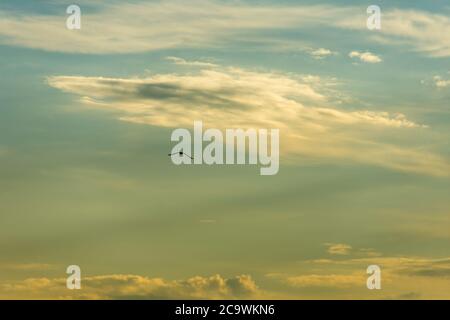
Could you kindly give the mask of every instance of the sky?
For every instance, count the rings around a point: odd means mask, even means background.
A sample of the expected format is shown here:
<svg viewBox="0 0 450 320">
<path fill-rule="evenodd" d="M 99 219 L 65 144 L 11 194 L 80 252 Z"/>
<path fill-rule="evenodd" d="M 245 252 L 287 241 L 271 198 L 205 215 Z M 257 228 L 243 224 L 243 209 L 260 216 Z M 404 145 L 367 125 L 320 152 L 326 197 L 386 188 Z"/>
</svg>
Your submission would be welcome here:
<svg viewBox="0 0 450 320">
<path fill-rule="evenodd" d="M 1 1 L 0 6 L 0 299 L 436 299 L 450 299 L 450 145 L 450 5 L 444 1 L 209 1 L 77 1 L 81 11 L 81 30 L 66 29 L 68 1 Z M 175 145 L 170 138 L 174 128 L 193 129 L 193 121 L 203 121 L 205 128 L 280 129 L 280 170 L 275 176 L 261 176 L 257 165 L 174 165 L 167 155 Z M 70 265 L 81 266 L 81 290 L 66 289 L 66 269 Z M 366 25 L 368 5 L 381 7 L 381 30 L 369 30 Z M 380 266 L 382 289 L 367 290 L 367 266 Z"/>
</svg>

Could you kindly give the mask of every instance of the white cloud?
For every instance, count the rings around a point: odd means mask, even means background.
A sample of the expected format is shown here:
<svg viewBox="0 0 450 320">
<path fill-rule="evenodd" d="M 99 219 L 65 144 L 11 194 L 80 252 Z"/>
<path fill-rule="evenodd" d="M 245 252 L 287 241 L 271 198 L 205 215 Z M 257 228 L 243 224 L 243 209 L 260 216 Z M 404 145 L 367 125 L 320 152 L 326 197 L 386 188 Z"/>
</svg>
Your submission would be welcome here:
<svg viewBox="0 0 450 320">
<path fill-rule="evenodd" d="M 353 51 L 349 53 L 349 57 L 352 58 L 359 58 L 360 61 L 368 63 L 377 63 L 382 62 L 382 59 L 374 54 L 370 52 L 365 52 Z"/>
<path fill-rule="evenodd" d="M 323 59 L 327 57 L 332 55 L 336 55 L 337 53 L 332 51 L 328 49 L 322 48 L 318 48 L 320 49 L 317 49 L 310 51 L 310 55 L 315 59 Z"/>
</svg>

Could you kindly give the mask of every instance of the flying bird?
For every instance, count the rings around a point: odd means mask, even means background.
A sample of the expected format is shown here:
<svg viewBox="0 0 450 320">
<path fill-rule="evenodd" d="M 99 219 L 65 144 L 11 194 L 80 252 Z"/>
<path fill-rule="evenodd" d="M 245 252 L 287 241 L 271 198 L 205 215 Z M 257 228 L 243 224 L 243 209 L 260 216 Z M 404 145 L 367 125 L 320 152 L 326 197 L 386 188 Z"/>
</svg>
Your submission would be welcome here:
<svg viewBox="0 0 450 320">
<path fill-rule="evenodd" d="M 187 154 L 182 151 L 173 153 L 170 154 L 169 152 L 168 156 L 170 157 L 177 154 L 181 156 L 185 155 L 186 156 L 193 160 L 193 156 L 192 158 L 191 156 Z"/>
</svg>

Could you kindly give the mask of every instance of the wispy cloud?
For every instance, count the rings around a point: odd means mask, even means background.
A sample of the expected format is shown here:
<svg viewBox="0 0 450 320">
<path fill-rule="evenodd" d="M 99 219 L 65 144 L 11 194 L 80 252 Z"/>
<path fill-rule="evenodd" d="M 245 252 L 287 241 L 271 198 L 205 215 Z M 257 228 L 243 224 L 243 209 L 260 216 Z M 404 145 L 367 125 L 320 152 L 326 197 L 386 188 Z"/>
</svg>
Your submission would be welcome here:
<svg viewBox="0 0 450 320">
<path fill-rule="evenodd" d="M 268 5 L 252 6 L 244 2 L 229 4 L 204 0 L 195 0 L 188 3 L 184 1 L 176 1 L 166 2 L 160 1 L 135 4 L 112 3 L 99 5 L 95 13 L 82 13 L 82 30 L 67 30 L 64 26 L 64 15 L 40 15 L 17 13 L 12 14 L 6 11 L 0 11 L 0 43 L 46 50 L 50 51 L 100 54 L 105 53 L 115 53 L 138 52 L 180 47 L 208 47 L 234 41 L 238 35 L 244 32 L 256 32 L 271 29 L 294 28 L 301 25 L 318 23 L 334 16 L 341 16 L 355 9 L 329 6 L 294 6 Z"/>
<path fill-rule="evenodd" d="M 352 249 L 352 248 L 350 245 L 344 244 L 327 243 L 325 244 L 327 247 L 327 251 L 329 254 L 336 255 L 348 255 Z"/>
<path fill-rule="evenodd" d="M 322 48 L 318 48 L 320 49 L 315 49 L 310 51 L 310 55 L 315 59 L 319 59 L 317 60 L 323 59 L 330 56 L 335 55 L 338 53 L 328 49 Z"/>
<path fill-rule="evenodd" d="M 243 1 L 231 5 L 214 1 L 196 0 L 188 3 L 181 1 L 122 4 L 112 3 L 99 5 L 95 13 L 83 13 L 82 30 L 71 31 L 64 28 L 64 18 L 59 15 L 40 15 L 0 11 L 0 43 L 10 45 L 62 52 L 91 53 L 115 53 L 138 52 L 180 47 L 196 47 L 215 46 L 236 41 L 243 32 L 249 32 L 257 38 L 262 36 L 266 39 L 279 39 L 283 36 L 266 36 L 266 30 L 294 29 L 302 26 L 313 27 L 332 27 L 355 31 L 355 37 L 362 37 L 361 32 L 367 37 L 367 30 L 365 24 L 366 12 L 359 7 L 323 5 L 263 5 L 253 6 Z M 388 45 L 403 45 L 412 50 L 423 52 L 429 56 L 438 57 L 450 56 L 450 19 L 447 15 L 415 10 L 394 9 L 383 11 L 383 28 L 375 34 L 368 35 L 375 41 Z M 316 57 L 323 57 L 327 49 L 319 49 Z"/>
<path fill-rule="evenodd" d="M 286 280 L 287 284 L 297 287 L 333 287 L 340 288 L 357 287 L 363 285 L 365 282 L 366 278 L 364 274 L 360 272 L 361 273 L 349 274 L 312 274 L 288 277 Z"/>
<path fill-rule="evenodd" d="M 380 31 L 381 36 L 375 36 L 374 40 L 390 45 L 400 45 L 410 47 L 415 51 L 422 52 L 432 57 L 446 57 L 450 56 L 450 22 L 449 7 L 442 9 L 442 14 L 431 13 L 424 11 L 405 9 L 396 9 L 387 11 L 383 11 L 383 25 Z"/>
<path fill-rule="evenodd" d="M 24 263 L 20 264 L 0 264 L 0 269 L 5 269 L 9 270 L 22 271 L 43 270 L 50 270 L 56 268 L 56 266 L 55 265 L 40 263 Z"/>
<path fill-rule="evenodd" d="M 185 66 L 204 67 L 217 67 L 218 65 L 213 63 L 202 61 L 188 61 L 182 58 L 171 56 L 167 57 L 166 58 L 166 59 L 173 62 L 174 64 L 179 65 Z"/>
</svg>

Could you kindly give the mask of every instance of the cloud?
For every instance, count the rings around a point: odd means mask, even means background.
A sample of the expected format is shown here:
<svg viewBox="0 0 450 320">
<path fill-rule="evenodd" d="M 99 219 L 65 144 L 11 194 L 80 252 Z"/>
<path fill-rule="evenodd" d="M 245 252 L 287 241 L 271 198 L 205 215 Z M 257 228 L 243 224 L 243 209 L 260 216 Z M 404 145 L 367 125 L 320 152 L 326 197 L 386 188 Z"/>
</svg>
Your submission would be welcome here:
<svg viewBox="0 0 450 320">
<path fill-rule="evenodd" d="M 297 287 L 329 287 L 346 288 L 356 286 L 364 286 L 366 282 L 366 277 L 364 273 L 354 274 L 329 274 L 323 275 L 313 274 L 297 276 L 289 277 L 285 280 L 289 285 Z"/>
<path fill-rule="evenodd" d="M 353 51 L 349 53 L 349 57 L 352 58 L 359 58 L 360 61 L 368 63 L 378 63 L 382 62 L 382 59 L 372 53 L 368 52 L 363 52 Z"/>
<path fill-rule="evenodd" d="M 374 249 L 370 248 L 362 248 L 353 253 L 357 254 L 355 255 L 370 257 L 378 257 L 382 255 L 382 254 Z"/>
<path fill-rule="evenodd" d="M 166 59 L 173 62 L 174 64 L 179 65 L 187 66 L 202 67 L 216 67 L 219 65 L 208 62 L 200 61 L 188 61 L 184 59 L 178 57 L 168 56 L 170 57 L 166 57 Z"/>
<path fill-rule="evenodd" d="M 450 18 L 448 8 L 442 8 L 442 14 L 439 14 L 416 10 L 398 9 L 383 12 L 381 37 L 376 39 L 383 43 L 397 45 L 403 45 L 412 47 L 416 51 L 423 52 L 432 57 L 446 57 L 450 56 Z"/>
<path fill-rule="evenodd" d="M 294 29 L 301 27 L 317 28 L 332 27 L 355 31 L 356 36 L 367 37 L 366 12 L 362 7 L 322 5 L 252 5 L 243 1 L 228 4 L 215 1 L 195 0 L 188 3 L 184 1 L 162 1 L 139 3 L 112 3 L 97 4 L 95 12 L 85 12 L 82 3 L 82 30 L 67 30 L 64 25 L 65 15 L 46 15 L 0 10 L 0 43 L 50 51 L 94 54 L 139 52 L 182 47 L 217 47 L 227 43 L 244 42 L 248 44 L 254 39 L 263 38 L 265 43 L 269 43 L 271 39 L 294 43 L 280 35 L 267 35 L 267 30 Z M 382 30 L 370 35 L 374 41 L 389 45 L 402 45 L 434 57 L 450 57 L 450 19 L 448 15 L 416 10 L 394 9 L 383 11 Z M 274 46 L 279 46 L 278 41 L 272 41 Z"/>
<path fill-rule="evenodd" d="M 354 248 L 348 244 L 338 243 L 326 243 L 324 244 L 327 248 L 327 252 L 332 255 L 348 255 L 352 254 L 353 256 L 364 257 L 376 257 L 381 256 L 381 253 L 372 248 Z M 332 262 L 334 260 L 324 259 L 319 260 L 324 263 Z"/>
<path fill-rule="evenodd" d="M 450 80 L 444 79 L 440 76 L 437 75 L 433 77 L 434 85 L 438 88 L 443 88 L 450 87 Z"/>
<path fill-rule="evenodd" d="M 326 243 L 325 245 L 328 247 L 327 250 L 328 253 L 332 255 L 348 255 L 352 249 L 352 248 L 350 245 L 342 244 Z"/>
<path fill-rule="evenodd" d="M 0 286 L 0 293 L 6 294 L 8 298 L 21 297 L 28 299 L 147 299 L 245 299 L 261 297 L 262 293 L 249 275 L 241 275 L 230 278 L 225 278 L 219 275 L 207 277 L 197 276 L 184 280 L 167 280 L 159 278 L 152 278 L 136 275 L 113 274 L 115 275 L 105 275 L 85 277 L 81 279 L 81 290 L 67 290 L 66 285 L 66 279 L 60 278 L 31 278 L 21 281 L 11 282 Z"/>
<path fill-rule="evenodd" d="M 25 263 L 21 264 L 0 264 L 0 269 L 5 269 L 9 270 L 22 271 L 43 270 L 48 270 L 56 268 L 56 266 L 55 265 L 40 263 Z"/>
<path fill-rule="evenodd" d="M 343 298 L 346 293 L 353 292 L 347 298 L 371 299 L 375 298 L 382 299 L 415 299 L 419 298 L 430 299 L 448 299 L 448 294 L 450 287 L 450 258 L 437 259 L 409 256 L 385 256 L 357 258 L 346 256 L 340 256 L 335 259 L 324 259 L 297 261 L 297 269 L 304 271 L 297 275 L 280 272 L 266 275 L 270 279 L 279 281 L 292 287 L 301 289 L 303 293 L 311 292 L 318 294 L 319 298 L 333 297 L 331 292 L 339 292 L 338 297 Z M 381 272 L 382 289 L 374 297 L 374 292 L 366 289 L 367 274 L 366 270 L 369 265 L 379 265 Z"/>
<path fill-rule="evenodd" d="M 124 121 L 166 127 L 192 127 L 194 120 L 202 120 L 206 126 L 222 129 L 227 128 L 280 128 L 282 142 L 280 151 L 285 160 L 295 162 L 299 159 L 330 159 L 352 161 L 386 167 L 398 170 L 444 176 L 448 174 L 449 165 L 446 159 L 430 153 L 382 140 L 379 136 L 387 130 L 393 130 L 392 135 L 399 130 L 418 130 L 426 127 L 408 119 L 402 114 L 368 110 L 347 110 L 337 107 L 349 98 L 336 89 L 336 80 L 308 75 L 304 76 L 274 72 L 258 72 L 232 67 L 219 67 L 198 70 L 194 73 L 184 74 L 159 74 L 145 78 L 114 78 L 71 76 L 53 76 L 48 78 L 48 84 L 53 87 L 79 96 L 82 103 L 94 107 L 118 111 L 118 118 Z"/>
<path fill-rule="evenodd" d="M 198 276 L 180 280 L 171 280 L 131 274 L 118 274 L 87 276 L 82 277 L 81 290 L 67 290 L 66 285 L 66 278 L 31 278 L 0 283 L 0 298 L 5 299 L 269 299 L 274 297 L 287 299 L 310 298 L 374 298 L 372 291 L 366 290 L 367 266 L 375 264 L 380 266 L 382 274 L 382 290 L 375 298 L 394 299 L 409 299 L 413 298 L 438 299 L 448 298 L 450 283 L 450 258 L 446 257 L 438 259 L 409 256 L 386 256 L 355 258 L 347 256 L 336 256 L 336 259 L 322 259 L 298 261 L 295 270 L 302 270 L 297 274 L 291 274 L 278 270 L 266 274 L 267 281 L 275 281 L 285 286 L 282 294 L 275 291 L 268 291 L 256 284 L 251 275 L 241 275 L 226 277 L 220 275 Z"/>
<path fill-rule="evenodd" d="M 314 50 L 310 51 L 310 55 L 315 59 L 316 59 L 320 60 L 332 55 L 336 55 L 337 53 L 330 50 L 328 49 L 321 48 Z"/>
<path fill-rule="evenodd" d="M 268 29 L 297 28 L 298 26 L 323 21 L 335 15 L 343 15 L 351 9 L 328 6 L 299 6 L 263 5 L 255 6 L 241 2 L 226 5 L 217 1 L 195 0 L 188 3 L 184 1 L 158 1 L 133 4 L 113 3 L 97 5 L 95 12 L 85 12 L 81 3 L 82 17 L 82 30 L 67 30 L 64 23 L 66 18 L 64 15 L 42 15 L 0 10 L 0 43 L 9 45 L 20 46 L 50 51 L 94 54 L 139 52 L 182 47 L 214 47 L 227 42 L 239 41 L 245 33 L 261 33 Z"/>
<path fill-rule="evenodd" d="M 282 126 L 284 121 L 292 115 L 312 121 L 319 120 L 326 122 L 344 124 L 361 124 L 399 128 L 415 128 L 423 126 L 409 120 L 402 114 L 391 115 L 386 112 L 379 112 L 366 110 L 349 112 L 327 107 L 330 92 L 320 92 L 316 89 L 328 90 L 317 77 L 313 85 L 310 77 L 303 78 L 276 73 L 253 72 L 237 68 L 226 68 L 221 70 L 202 70 L 196 75 L 159 74 L 150 78 L 134 79 L 72 76 L 53 76 L 48 78 L 49 85 L 58 89 L 83 96 L 86 103 L 95 102 L 100 106 L 104 100 L 111 107 L 126 112 L 129 116 L 121 119 L 138 122 L 173 127 L 181 125 L 192 124 L 193 119 L 200 119 L 205 109 L 211 109 L 211 123 L 222 119 L 226 115 L 234 118 L 243 114 L 260 113 L 257 119 L 244 118 L 238 123 L 247 123 L 272 122 Z M 307 109 L 306 104 L 317 107 Z"/>
<path fill-rule="evenodd" d="M 386 10 L 382 9 L 382 28 L 368 35 L 375 42 L 386 45 L 401 46 L 408 48 L 413 51 L 420 52 L 432 57 L 446 57 L 450 56 L 450 20 L 448 8 L 441 8 L 442 14 L 438 14 L 426 11 L 403 8 L 395 8 L 397 9 Z M 364 19 L 360 19 L 360 13 L 354 12 L 354 18 L 350 18 L 338 17 L 331 23 L 338 27 L 358 31 L 364 32 L 364 36 L 367 36 L 367 28 Z"/>
<path fill-rule="evenodd" d="M 383 270 L 383 272 L 403 276 L 432 277 L 446 278 L 450 276 L 450 258 L 433 259 L 421 257 L 390 256 L 382 256 L 381 254 L 376 256 L 370 256 L 359 258 L 351 258 L 335 260 L 329 259 L 321 259 L 306 261 L 306 263 L 311 263 L 315 265 L 330 266 L 339 267 L 337 266 L 346 267 L 350 266 L 352 267 L 359 266 L 364 267 L 372 264 L 379 265 Z"/>
<path fill-rule="evenodd" d="M 399 273 L 400 272 L 406 273 L 412 276 L 425 277 L 450 278 L 450 258 L 446 258 L 442 259 L 434 259 L 436 260 L 421 259 L 415 262 L 416 263 L 411 263 L 404 267 L 400 269 Z"/>
<path fill-rule="evenodd" d="M 450 267 L 443 267 L 439 268 L 420 268 L 413 271 L 409 274 L 416 276 L 427 277 L 450 277 Z"/>
</svg>

